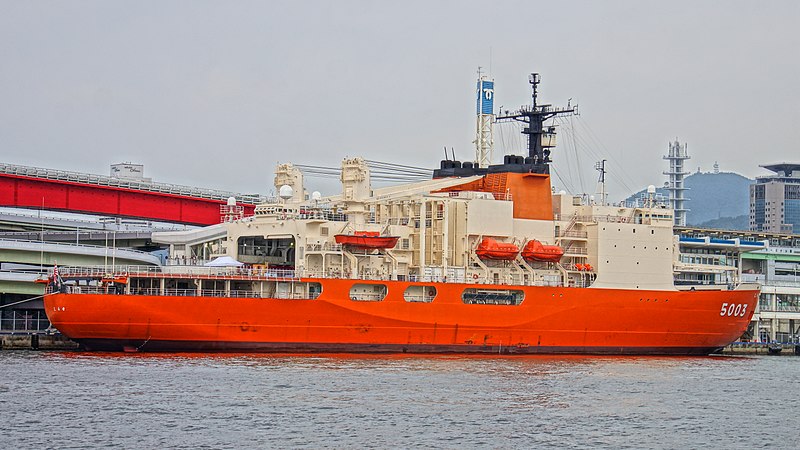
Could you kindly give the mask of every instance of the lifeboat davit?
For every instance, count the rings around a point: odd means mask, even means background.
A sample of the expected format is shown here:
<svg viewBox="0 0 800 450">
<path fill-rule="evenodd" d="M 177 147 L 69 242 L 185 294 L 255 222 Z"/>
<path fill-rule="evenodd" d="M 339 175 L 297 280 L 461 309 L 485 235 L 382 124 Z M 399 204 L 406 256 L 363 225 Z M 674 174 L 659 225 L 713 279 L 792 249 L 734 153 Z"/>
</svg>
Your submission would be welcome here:
<svg viewBox="0 0 800 450">
<path fill-rule="evenodd" d="M 561 247 L 554 245 L 545 245 L 537 240 L 530 240 L 525 246 L 522 252 L 522 256 L 525 260 L 530 261 L 557 262 L 560 260 L 564 253 L 563 249 Z"/>
<path fill-rule="evenodd" d="M 483 239 L 476 249 L 477 256 L 482 259 L 493 260 L 514 260 L 519 252 L 519 248 L 516 244 L 498 242 L 494 239 L 488 237 Z"/>
<path fill-rule="evenodd" d="M 392 248 L 396 246 L 399 236 L 382 236 L 379 232 L 357 231 L 352 234 L 340 234 L 334 236 L 337 244 L 347 245 L 357 249 L 368 250 L 383 249 Z"/>
</svg>

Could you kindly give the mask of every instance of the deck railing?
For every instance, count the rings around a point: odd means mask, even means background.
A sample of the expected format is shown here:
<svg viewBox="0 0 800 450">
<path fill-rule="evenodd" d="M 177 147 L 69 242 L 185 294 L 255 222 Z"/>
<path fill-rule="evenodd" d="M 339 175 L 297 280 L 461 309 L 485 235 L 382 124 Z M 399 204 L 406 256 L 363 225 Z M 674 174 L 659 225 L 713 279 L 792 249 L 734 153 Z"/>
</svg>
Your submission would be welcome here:
<svg viewBox="0 0 800 450">
<path fill-rule="evenodd" d="M 229 291 L 210 289 L 141 288 L 131 287 L 129 295 L 156 296 L 202 297 L 207 298 L 255 298 L 288 299 L 306 300 L 318 298 L 320 294 L 317 292 L 306 295 L 302 293 L 270 292 L 247 290 L 231 290 Z M 64 287 L 67 293 L 82 294 L 122 294 L 126 292 L 117 292 L 112 288 L 108 286 L 94 285 L 82 285 L 78 286 L 68 285 Z M 47 293 L 53 293 L 52 287 L 48 287 Z"/>
<path fill-rule="evenodd" d="M 59 275 L 72 288 L 76 287 L 76 281 L 87 280 L 106 280 L 109 284 L 126 277 L 145 279 L 191 279 L 214 280 L 265 281 L 298 281 L 302 278 L 309 279 L 342 279 L 372 281 L 405 281 L 417 283 L 448 283 L 519 286 L 552 286 L 588 287 L 593 282 L 592 272 L 586 272 L 586 277 L 565 284 L 560 275 L 546 273 L 544 278 L 530 276 L 526 282 L 519 272 L 511 278 L 495 279 L 494 274 L 489 276 L 479 273 L 468 273 L 464 275 L 393 275 L 382 273 L 369 273 L 355 274 L 343 273 L 337 268 L 324 271 L 246 268 L 238 267 L 173 266 L 169 267 L 138 266 L 126 266 L 59 267 Z M 169 295 L 197 295 L 198 289 L 183 289 Z M 95 289 L 93 284 L 82 282 L 77 285 L 81 293 L 86 293 L 88 288 Z M 201 290 L 211 296 L 221 296 L 221 294 L 212 290 Z M 105 293 L 105 287 L 90 291 L 96 293 Z M 578 270 L 574 267 L 565 266 L 567 270 Z M 143 293 L 154 292 L 141 288 Z M 132 293 L 138 293 L 134 285 Z M 52 268 L 48 273 L 52 275 Z"/>
</svg>

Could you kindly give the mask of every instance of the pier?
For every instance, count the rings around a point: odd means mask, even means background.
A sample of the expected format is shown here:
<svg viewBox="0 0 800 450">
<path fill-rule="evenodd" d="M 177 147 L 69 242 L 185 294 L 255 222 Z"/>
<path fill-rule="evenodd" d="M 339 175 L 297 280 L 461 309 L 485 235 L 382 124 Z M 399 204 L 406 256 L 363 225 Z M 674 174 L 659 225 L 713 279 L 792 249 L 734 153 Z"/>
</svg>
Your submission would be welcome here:
<svg viewBox="0 0 800 450">
<path fill-rule="evenodd" d="M 24 333 L 6 333 L 0 334 L 0 350 L 79 350 L 79 345 L 59 333 L 44 333 L 34 332 Z"/>
<path fill-rule="evenodd" d="M 774 343 L 752 342 L 735 342 L 724 348 L 721 353 L 725 355 L 763 355 L 800 356 L 800 343 L 795 344 L 791 343 Z"/>
</svg>

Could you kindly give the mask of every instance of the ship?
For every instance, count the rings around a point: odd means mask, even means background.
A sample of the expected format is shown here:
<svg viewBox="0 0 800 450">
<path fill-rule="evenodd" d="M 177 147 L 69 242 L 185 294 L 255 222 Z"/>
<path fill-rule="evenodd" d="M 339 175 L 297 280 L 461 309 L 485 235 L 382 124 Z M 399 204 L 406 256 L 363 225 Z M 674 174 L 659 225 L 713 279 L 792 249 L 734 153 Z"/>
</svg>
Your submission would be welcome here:
<svg viewBox="0 0 800 450">
<path fill-rule="evenodd" d="M 573 113 L 575 108 L 538 104 L 539 74 L 531 74 L 532 103 L 492 119 L 521 122 L 528 142 L 525 155 L 505 155 L 502 164 L 481 164 L 482 158 L 462 163 L 446 155 L 429 179 L 382 187 L 372 186 L 369 163 L 361 158 L 344 158 L 340 170 L 341 192 L 327 197 L 306 191 L 302 171 L 290 162 L 276 165 L 274 184 L 280 195 L 256 207 L 253 217 L 242 217 L 233 198 L 222 209 L 221 224 L 194 230 L 153 233 L 153 241 L 169 245 L 171 260 L 185 262 L 153 268 L 129 267 L 59 268 L 43 301 L 52 326 L 87 350 L 143 352 L 355 352 L 382 353 L 708 355 L 741 337 L 753 315 L 760 286 L 740 282 L 736 267 L 694 267 L 683 259 L 673 229 L 674 211 L 651 198 L 642 204 L 621 205 L 553 190 L 550 180 L 551 151 L 555 148 L 556 128 L 545 123 L 556 116 Z M 715 282 L 675 283 L 678 272 L 698 273 L 713 270 Z"/>
</svg>

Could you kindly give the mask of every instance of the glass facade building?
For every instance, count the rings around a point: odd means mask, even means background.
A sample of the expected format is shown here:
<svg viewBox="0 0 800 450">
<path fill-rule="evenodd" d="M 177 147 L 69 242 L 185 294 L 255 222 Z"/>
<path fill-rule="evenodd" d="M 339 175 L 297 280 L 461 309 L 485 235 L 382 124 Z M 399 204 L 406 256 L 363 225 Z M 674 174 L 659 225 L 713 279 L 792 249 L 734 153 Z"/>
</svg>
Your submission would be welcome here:
<svg viewBox="0 0 800 450">
<path fill-rule="evenodd" d="M 800 164 L 783 163 L 779 164 L 760 166 L 774 172 L 774 175 L 758 177 L 755 184 L 750 186 L 750 230 L 774 233 L 792 233 L 800 230 Z"/>
</svg>

